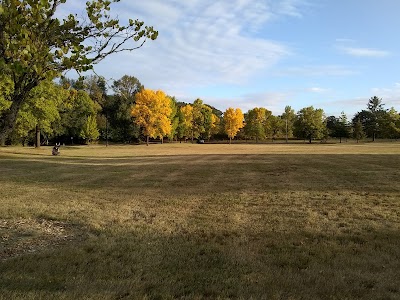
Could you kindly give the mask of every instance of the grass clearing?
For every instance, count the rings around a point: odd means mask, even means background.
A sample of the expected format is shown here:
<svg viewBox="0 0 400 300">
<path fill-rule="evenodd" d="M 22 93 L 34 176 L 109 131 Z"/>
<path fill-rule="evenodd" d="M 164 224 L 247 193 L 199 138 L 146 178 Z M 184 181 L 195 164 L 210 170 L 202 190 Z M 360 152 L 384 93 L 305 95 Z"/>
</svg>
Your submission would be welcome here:
<svg viewBox="0 0 400 300">
<path fill-rule="evenodd" d="M 228 298 L 255 299 L 400 299 L 400 263 L 400 143 L 379 144 L 251 145 L 215 145 L 171 144 L 144 146 L 117 146 L 61 147 L 61 157 L 51 157 L 51 147 L 38 149 L 17 147 L 0 148 L 0 299 L 174 299 L 224 299 Z"/>
</svg>

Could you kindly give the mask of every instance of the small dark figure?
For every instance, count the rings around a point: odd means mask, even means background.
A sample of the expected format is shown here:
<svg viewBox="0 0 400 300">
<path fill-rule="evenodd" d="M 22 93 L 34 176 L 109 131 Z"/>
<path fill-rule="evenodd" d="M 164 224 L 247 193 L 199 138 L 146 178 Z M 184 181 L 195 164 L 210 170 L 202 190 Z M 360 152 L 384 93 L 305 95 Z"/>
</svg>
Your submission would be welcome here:
<svg viewBox="0 0 400 300">
<path fill-rule="evenodd" d="M 58 143 L 56 143 L 52 150 L 52 155 L 55 155 L 56 156 L 60 154 L 59 147 L 60 147 L 60 143 L 56 144 Z"/>
</svg>

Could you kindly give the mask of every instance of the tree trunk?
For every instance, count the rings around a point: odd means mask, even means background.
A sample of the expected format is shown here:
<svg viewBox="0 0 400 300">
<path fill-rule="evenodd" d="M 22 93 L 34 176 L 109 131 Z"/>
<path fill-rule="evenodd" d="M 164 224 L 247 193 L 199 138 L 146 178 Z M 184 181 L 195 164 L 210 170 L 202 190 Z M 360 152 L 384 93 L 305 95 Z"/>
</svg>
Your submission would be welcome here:
<svg viewBox="0 0 400 300">
<path fill-rule="evenodd" d="M 41 132 L 40 127 L 37 123 L 36 128 L 36 140 L 35 147 L 38 148 L 39 148 L 41 144 L 40 141 L 40 136 Z"/>
<path fill-rule="evenodd" d="M 161 137 L 160 140 L 161 140 L 161 144 L 163 144 L 163 137 Z"/>
<path fill-rule="evenodd" d="M 147 136 L 146 139 L 146 145 L 149 146 L 149 136 Z"/>
<path fill-rule="evenodd" d="M 340 143 L 342 143 L 342 137 L 338 138 L 340 139 Z"/>
<path fill-rule="evenodd" d="M 229 144 L 231 144 L 232 139 L 233 138 L 229 137 Z"/>
<path fill-rule="evenodd" d="M 312 136 L 310 134 L 309 140 L 309 144 L 313 143 L 312 142 Z"/>
<path fill-rule="evenodd" d="M 21 96 L 13 98 L 13 100 L 10 109 L 4 114 L 2 119 L 0 122 L 0 144 L 1 146 L 5 146 L 6 140 L 9 135 L 13 130 L 15 126 L 17 115 L 23 102 L 24 98 Z"/>
</svg>

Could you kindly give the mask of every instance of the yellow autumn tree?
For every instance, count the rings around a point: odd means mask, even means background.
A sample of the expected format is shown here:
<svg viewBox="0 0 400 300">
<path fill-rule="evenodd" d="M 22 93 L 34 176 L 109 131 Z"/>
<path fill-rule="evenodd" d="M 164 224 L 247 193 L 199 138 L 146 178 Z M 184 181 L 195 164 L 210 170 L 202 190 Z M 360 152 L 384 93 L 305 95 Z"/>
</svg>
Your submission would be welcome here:
<svg viewBox="0 0 400 300">
<path fill-rule="evenodd" d="M 228 108 L 225 112 L 223 117 L 225 125 L 225 130 L 230 140 L 230 144 L 233 137 L 234 138 L 241 128 L 243 128 L 244 124 L 243 119 L 244 121 L 244 116 L 240 108 L 235 109 L 231 108 Z"/>
<path fill-rule="evenodd" d="M 184 137 L 186 138 L 192 135 L 193 123 L 193 106 L 189 104 L 186 105 L 181 107 L 180 106 L 178 132 L 178 136 L 180 139 Z"/>
<path fill-rule="evenodd" d="M 146 138 L 146 144 L 149 145 L 149 138 L 155 138 L 160 137 L 162 143 L 164 136 L 170 134 L 172 128 L 170 116 L 172 112 L 171 104 L 171 100 L 162 90 L 155 91 L 148 89 L 144 89 L 137 93 L 135 97 L 136 102 L 131 111 L 131 115 L 135 118 L 135 123 L 141 127 Z"/>
</svg>

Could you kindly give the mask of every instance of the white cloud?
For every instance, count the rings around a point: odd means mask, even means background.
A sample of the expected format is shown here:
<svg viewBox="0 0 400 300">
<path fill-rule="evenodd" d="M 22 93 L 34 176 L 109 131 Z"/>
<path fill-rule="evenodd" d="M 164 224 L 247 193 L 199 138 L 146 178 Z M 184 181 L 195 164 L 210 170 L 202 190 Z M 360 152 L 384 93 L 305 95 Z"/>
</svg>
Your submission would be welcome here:
<svg viewBox="0 0 400 300">
<path fill-rule="evenodd" d="M 201 89 L 207 90 L 209 86 L 242 86 L 247 87 L 253 78 L 260 73 L 271 73 L 272 67 L 291 54 L 291 49 L 281 42 L 267 39 L 260 33 L 268 23 L 281 18 L 303 18 L 303 8 L 308 5 L 308 0 L 192 0 L 185 1 L 175 0 L 147 0 L 145 1 L 122 1 L 112 6 L 111 12 L 121 20 L 136 19 L 143 20 L 146 25 L 151 25 L 160 32 L 157 41 L 148 41 L 142 49 L 111 56 L 95 67 L 97 73 L 108 78 L 118 79 L 125 74 L 136 76 L 147 88 L 161 89 L 183 101 L 191 102 L 198 96 L 206 102 L 222 110 L 229 106 L 238 107 L 246 111 L 257 106 L 264 106 L 279 115 L 283 109 L 293 98 L 293 92 L 263 92 L 238 95 L 234 97 L 220 97 L 202 98 Z M 347 74 L 351 72 L 343 67 L 329 66 L 313 67 L 309 66 L 305 70 L 293 69 L 287 71 L 291 74 L 300 72 L 317 73 L 322 75 L 333 74 Z M 76 10 L 76 4 L 80 2 L 84 10 L 84 3 L 77 0 L 69 0 Z M 196 95 L 192 94 L 195 89 Z"/>
<path fill-rule="evenodd" d="M 122 53 L 110 57 L 96 67 L 97 72 L 109 78 L 118 78 L 125 74 L 135 75 L 147 88 L 162 89 L 171 94 L 183 93 L 187 89 L 194 86 L 199 87 L 211 84 L 226 83 L 242 84 L 249 80 L 260 71 L 269 69 L 291 53 L 289 48 L 285 44 L 258 36 L 258 32 L 267 22 L 282 17 L 301 17 L 300 9 L 305 0 L 234 0 L 230 1 L 198 0 L 185 1 L 171 0 L 147 0 L 145 1 L 127 1 L 118 3 L 111 8 L 120 20 L 134 19 L 138 18 L 159 31 L 159 36 L 157 40 L 147 42 L 142 49 L 128 53 Z"/>
<path fill-rule="evenodd" d="M 390 52 L 382 50 L 366 48 L 343 47 L 342 47 L 340 49 L 345 53 L 349 55 L 360 57 L 372 57 L 379 58 L 386 57 L 390 55 Z"/>
<path fill-rule="evenodd" d="M 274 73 L 273 75 L 280 76 L 295 76 L 299 77 L 300 76 L 305 77 L 303 76 L 312 77 L 317 77 L 324 76 L 322 77 L 331 76 L 347 76 L 359 74 L 359 71 L 350 68 L 346 66 L 338 65 L 305 65 L 307 66 L 292 67 L 286 68 Z"/>
<path fill-rule="evenodd" d="M 312 88 L 308 88 L 307 91 L 315 93 L 325 93 L 329 91 L 329 89 L 322 88 L 318 87 L 310 87 Z"/>
</svg>

